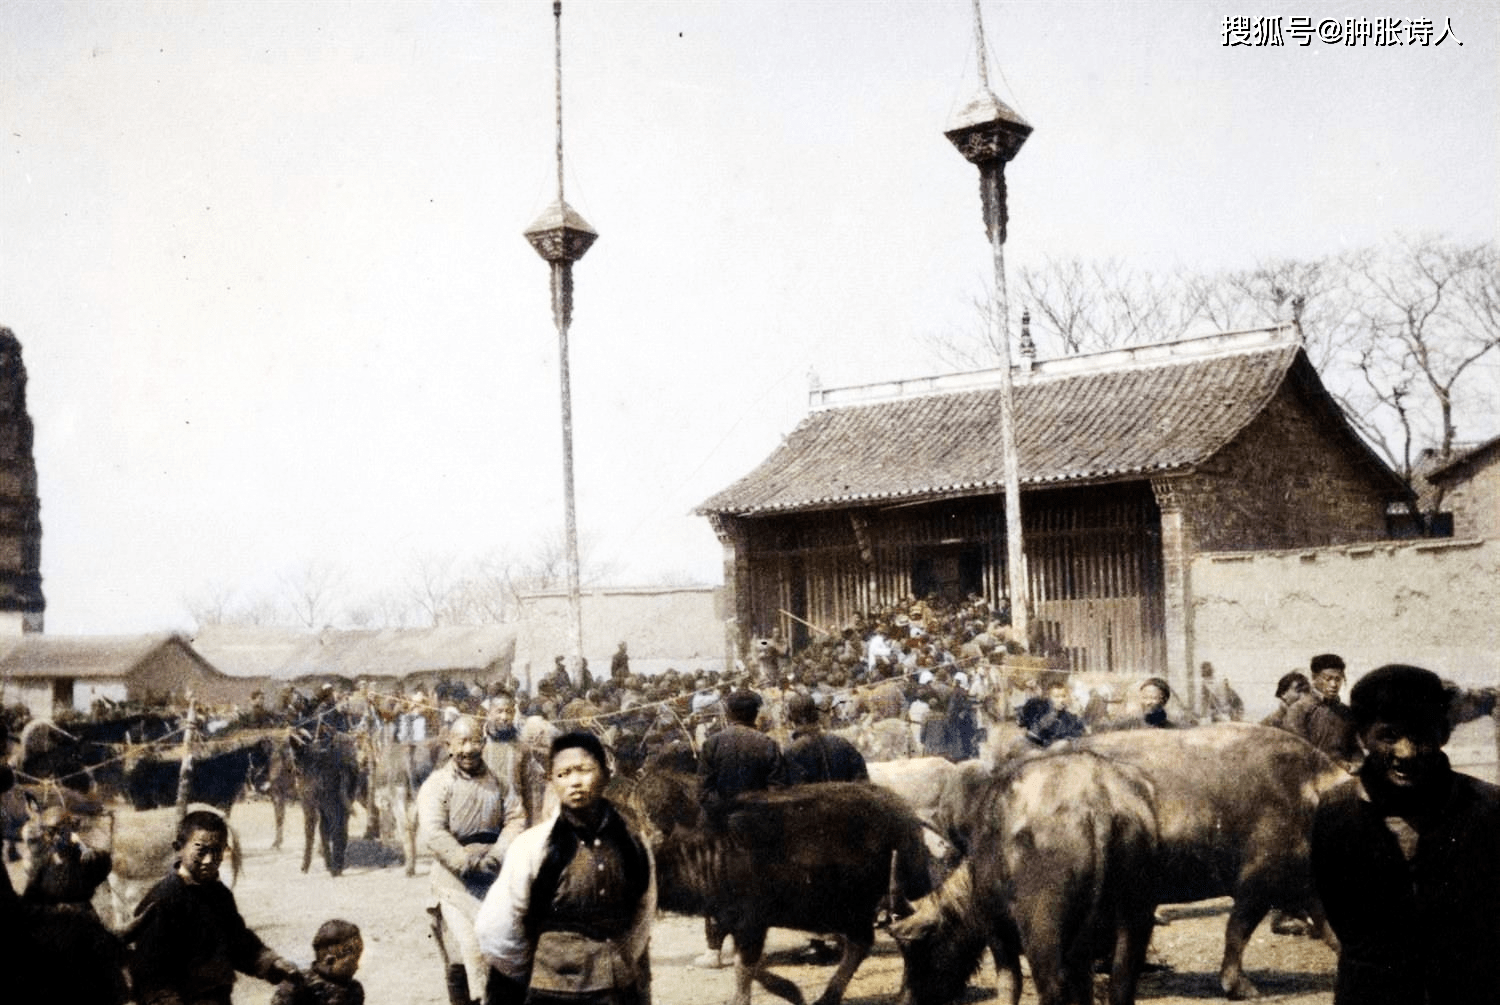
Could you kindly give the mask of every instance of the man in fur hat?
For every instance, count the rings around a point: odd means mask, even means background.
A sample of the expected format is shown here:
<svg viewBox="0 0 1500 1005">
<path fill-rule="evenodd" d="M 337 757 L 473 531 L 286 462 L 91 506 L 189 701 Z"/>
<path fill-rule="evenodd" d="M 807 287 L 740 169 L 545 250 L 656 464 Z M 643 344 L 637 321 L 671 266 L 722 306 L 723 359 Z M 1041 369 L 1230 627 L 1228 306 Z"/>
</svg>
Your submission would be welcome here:
<svg viewBox="0 0 1500 1005">
<path fill-rule="evenodd" d="M 1357 776 L 1332 790 L 1319 805 L 1313 826 L 1311 858 L 1318 895 L 1341 945 L 1334 1005 L 1478 1005 L 1500 1001 L 1500 818 L 1500 787 L 1452 770 L 1441 748 L 1449 739 L 1448 695 L 1438 675 L 1418 667 L 1388 664 L 1358 680 L 1351 693 L 1352 714 L 1365 758 Z"/>
</svg>

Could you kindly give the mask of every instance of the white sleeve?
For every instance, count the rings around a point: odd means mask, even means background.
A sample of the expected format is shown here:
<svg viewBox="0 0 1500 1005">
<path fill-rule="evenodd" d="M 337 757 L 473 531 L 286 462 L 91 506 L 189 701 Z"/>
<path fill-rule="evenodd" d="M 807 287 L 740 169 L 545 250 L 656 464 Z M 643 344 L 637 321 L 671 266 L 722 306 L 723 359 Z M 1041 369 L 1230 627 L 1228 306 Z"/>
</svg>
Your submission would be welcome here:
<svg viewBox="0 0 1500 1005">
<path fill-rule="evenodd" d="M 525 922 L 529 906 L 530 891 L 544 856 L 547 840 L 555 819 L 545 822 L 522 833 L 511 846 L 504 858 L 499 876 L 486 894 L 476 916 L 475 930 L 480 952 L 487 962 L 508 977 L 523 981 L 529 976 L 534 948 L 527 937 Z"/>
</svg>

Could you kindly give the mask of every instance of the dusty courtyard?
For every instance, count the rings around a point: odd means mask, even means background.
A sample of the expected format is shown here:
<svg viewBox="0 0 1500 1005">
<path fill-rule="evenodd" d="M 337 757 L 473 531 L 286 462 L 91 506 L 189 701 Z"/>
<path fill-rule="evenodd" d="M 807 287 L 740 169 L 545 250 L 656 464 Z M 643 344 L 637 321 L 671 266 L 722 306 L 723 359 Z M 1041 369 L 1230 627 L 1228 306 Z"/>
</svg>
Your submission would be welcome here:
<svg viewBox="0 0 1500 1005">
<path fill-rule="evenodd" d="M 399 865 L 352 865 L 340 879 L 331 878 L 316 859 L 310 875 L 300 874 L 300 814 L 295 808 L 288 811 L 286 848 L 271 852 L 272 818 L 270 803 L 256 801 L 235 807 L 232 820 L 246 848 L 244 871 L 234 890 L 243 915 L 268 944 L 301 965 L 311 961 L 310 938 L 321 921 L 341 916 L 362 928 L 367 949 L 358 975 L 372 1005 L 447 1005 L 440 964 L 429 934 L 427 860 L 419 862 L 418 876 L 407 878 Z M 1178 910 L 1181 917 L 1156 932 L 1154 950 L 1169 969 L 1145 977 L 1140 1000 L 1171 1005 L 1217 999 L 1215 977 L 1221 947 L 1226 900 Z M 1272 935 L 1263 924 L 1247 951 L 1246 967 L 1269 1001 L 1317 1005 L 1330 1003 L 1334 957 L 1324 945 L 1306 939 Z M 703 948 L 702 921 L 666 915 L 658 920 L 653 936 L 654 996 L 658 1005 L 712 1005 L 730 999 L 733 970 L 696 970 L 688 964 Z M 882 933 L 871 958 L 859 969 L 846 1000 L 853 1005 L 891 1002 L 901 983 L 901 960 L 893 943 Z M 797 983 L 809 1001 L 819 994 L 832 968 L 801 963 L 795 957 L 806 940 L 796 933 L 776 931 L 769 942 L 773 969 Z M 234 998 L 241 1005 L 267 1005 L 272 987 L 243 977 Z M 972 982 L 963 1002 L 994 1000 L 992 977 L 988 964 Z M 356 861 L 372 861 L 374 847 L 356 842 L 351 857 Z M 757 986 L 752 999 L 757 1003 L 779 1001 Z M 352 833 L 360 832 L 364 821 L 356 814 Z M 1024 1001 L 1035 1002 L 1029 984 Z"/>
</svg>

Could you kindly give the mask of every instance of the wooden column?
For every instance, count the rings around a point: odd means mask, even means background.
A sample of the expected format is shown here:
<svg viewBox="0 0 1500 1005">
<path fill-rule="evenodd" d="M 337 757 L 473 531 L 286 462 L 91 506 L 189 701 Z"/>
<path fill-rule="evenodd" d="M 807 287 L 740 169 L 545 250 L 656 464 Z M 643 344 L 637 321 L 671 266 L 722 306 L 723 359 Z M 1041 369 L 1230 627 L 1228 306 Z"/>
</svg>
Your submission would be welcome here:
<svg viewBox="0 0 1500 1005">
<path fill-rule="evenodd" d="M 710 513 L 708 517 L 711 526 L 723 549 L 724 573 L 725 665 L 726 672 L 734 671 L 738 663 L 747 661 L 750 645 L 749 633 L 752 615 L 750 608 L 751 598 L 748 551 L 744 526 L 740 520 L 730 515 Z"/>
</svg>

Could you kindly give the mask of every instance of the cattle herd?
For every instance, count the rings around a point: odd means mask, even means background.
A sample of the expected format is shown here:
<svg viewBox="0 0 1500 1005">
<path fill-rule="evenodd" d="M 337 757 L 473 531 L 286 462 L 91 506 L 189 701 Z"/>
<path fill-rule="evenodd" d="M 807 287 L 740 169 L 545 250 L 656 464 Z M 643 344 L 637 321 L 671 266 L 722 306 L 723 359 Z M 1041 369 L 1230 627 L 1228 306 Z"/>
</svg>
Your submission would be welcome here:
<svg viewBox="0 0 1500 1005">
<path fill-rule="evenodd" d="M 798 987 L 767 969 L 762 955 L 768 929 L 783 928 L 839 938 L 843 951 L 818 1005 L 837 1004 L 883 924 L 900 949 L 907 977 L 892 993 L 905 1005 L 939 1005 L 962 998 L 987 949 L 994 961 L 1000 1002 L 1020 1000 L 1023 958 L 1042 1005 L 1093 1002 L 1096 974 L 1106 974 L 1110 1003 L 1132 1003 L 1160 905 L 1232 897 L 1217 982 L 1226 998 L 1257 995 L 1241 964 L 1250 935 L 1272 909 L 1305 918 L 1324 935 L 1309 866 L 1309 833 L 1320 795 L 1349 774 L 1304 740 L 1284 730 L 1244 723 L 1096 732 L 1044 750 L 1020 741 L 1008 707 L 996 714 L 993 697 L 969 688 L 983 744 L 930 756 L 906 717 L 891 726 L 875 714 L 867 693 L 894 680 L 916 701 L 933 678 L 927 654 L 909 668 L 829 645 L 835 673 L 800 679 L 802 669 L 769 663 L 751 683 L 765 695 L 763 725 L 784 740 L 781 701 L 793 691 L 818 695 L 824 723 L 856 739 L 869 762 L 870 783 L 836 782 L 746 793 L 710 824 L 698 802 L 695 753 L 718 719 L 727 683 L 708 675 L 642 680 L 619 666 L 594 690 L 571 689 L 565 678 L 550 678 L 518 703 L 513 682 L 464 695 L 347 693 L 256 716 L 184 749 L 181 719 L 154 713 L 96 723 L 27 727 L 9 758 L 19 783 L 7 797 L 7 852 L 27 852 L 23 832 L 50 806 L 63 806 L 83 831 L 111 845 L 117 907 L 103 918 L 116 933 L 128 924 L 133 882 L 165 874 L 173 805 L 197 801 L 230 815 L 237 798 L 268 798 L 276 805 L 276 847 L 280 848 L 285 805 L 300 804 L 305 824 L 301 869 L 310 869 L 315 847 L 331 875 L 345 869 L 351 804 L 363 804 L 369 838 L 399 845 L 408 876 L 417 868 L 415 792 L 445 754 L 440 738 L 445 718 L 505 708 L 501 730 L 535 761 L 560 725 L 592 727 L 606 742 L 616 769 L 609 794 L 653 849 L 661 910 L 708 918 L 735 941 L 735 1005 L 748 1005 L 754 982 L 776 997 L 801 1003 Z M 940 675 L 944 708 L 963 707 L 965 680 Z M 102 840 L 100 819 L 125 819 L 145 822 L 131 834 L 114 827 Z M 994 630 L 991 647 L 1004 653 L 1003 630 Z"/>
</svg>

